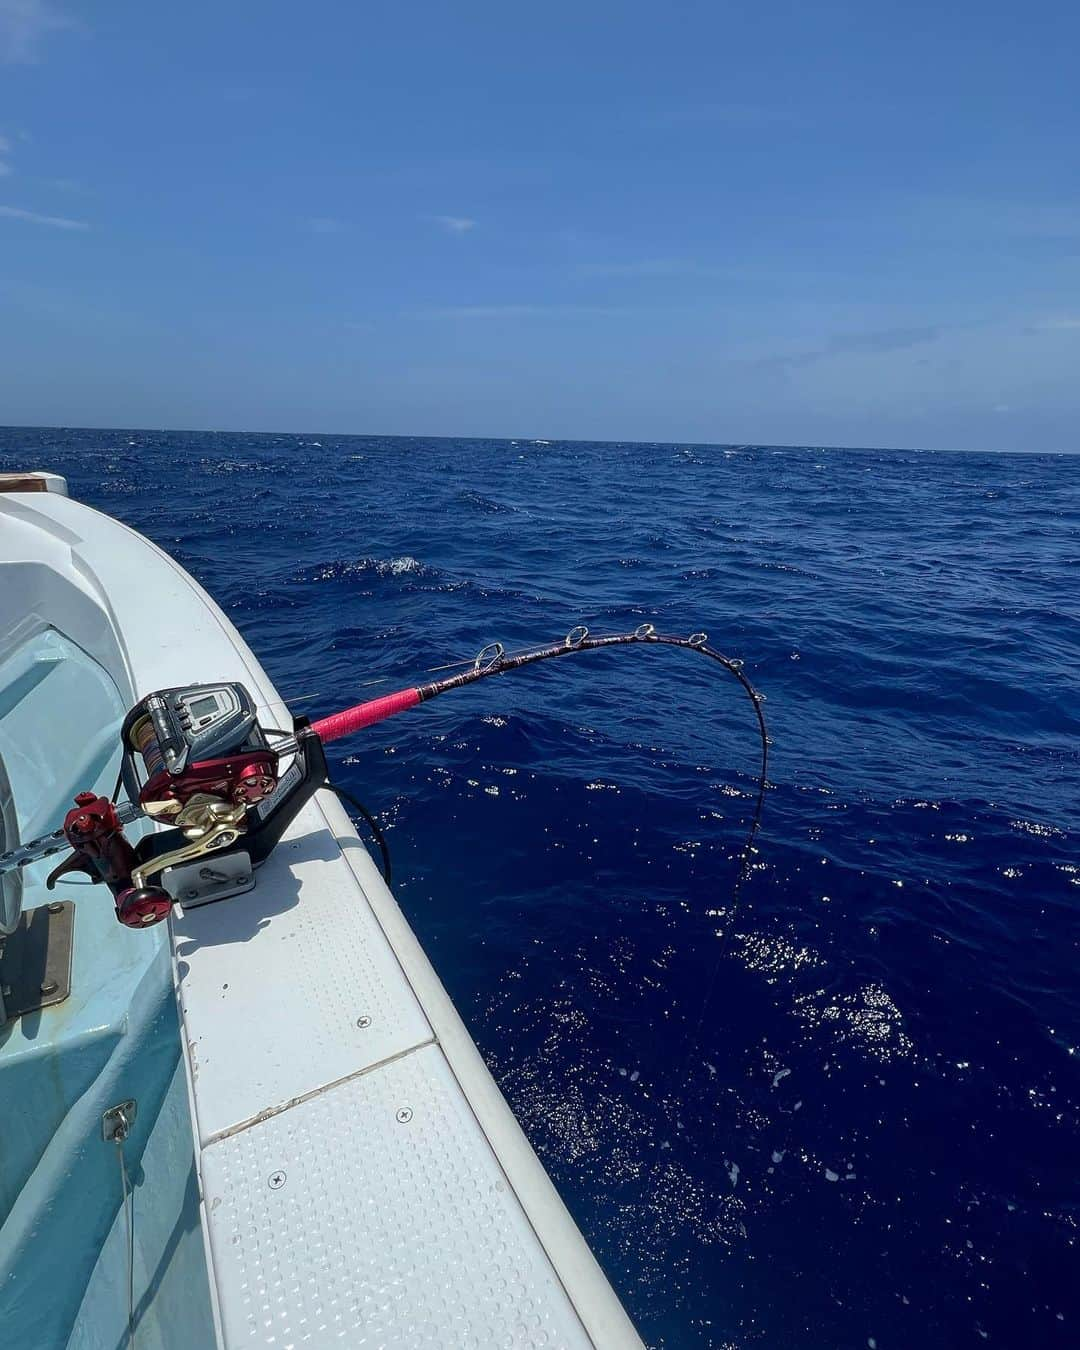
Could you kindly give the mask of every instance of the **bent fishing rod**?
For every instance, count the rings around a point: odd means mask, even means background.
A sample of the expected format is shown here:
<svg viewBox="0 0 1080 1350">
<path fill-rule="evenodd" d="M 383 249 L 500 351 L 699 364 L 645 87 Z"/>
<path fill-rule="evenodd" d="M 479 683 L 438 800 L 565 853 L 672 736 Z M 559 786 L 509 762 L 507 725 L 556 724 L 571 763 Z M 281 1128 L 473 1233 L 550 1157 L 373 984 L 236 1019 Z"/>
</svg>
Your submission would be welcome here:
<svg viewBox="0 0 1080 1350">
<path fill-rule="evenodd" d="M 78 794 L 60 829 L 0 854 L 0 877 L 70 847 L 73 851 L 46 879 L 50 890 L 62 876 L 79 871 L 110 887 L 120 923 L 141 928 L 162 921 L 177 900 L 185 905 L 208 903 L 253 888 L 256 868 L 264 862 L 305 803 L 330 782 L 324 746 L 454 690 L 537 663 L 588 651 L 644 646 L 665 646 L 698 653 L 718 664 L 737 680 L 753 705 L 761 749 L 756 796 L 734 886 L 735 898 L 750 868 L 767 786 L 769 742 L 760 694 L 744 674 L 741 663 L 710 646 L 705 632 L 684 637 L 659 634 L 650 623 L 629 632 L 595 637 L 579 626 L 560 641 L 509 655 L 499 642 L 487 644 L 463 671 L 436 681 L 402 688 L 309 723 L 305 718 L 296 719 L 291 733 L 260 725 L 250 692 L 240 683 L 191 685 L 157 691 L 140 700 L 127 714 L 121 726 L 122 767 L 113 799 L 124 786 L 129 799 L 121 802 L 89 791 Z M 144 835 L 133 846 L 122 827 L 145 816 L 173 828 Z M 377 823 L 360 803 L 343 793 L 368 821 L 382 850 L 387 880 L 389 857 Z"/>
</svg>

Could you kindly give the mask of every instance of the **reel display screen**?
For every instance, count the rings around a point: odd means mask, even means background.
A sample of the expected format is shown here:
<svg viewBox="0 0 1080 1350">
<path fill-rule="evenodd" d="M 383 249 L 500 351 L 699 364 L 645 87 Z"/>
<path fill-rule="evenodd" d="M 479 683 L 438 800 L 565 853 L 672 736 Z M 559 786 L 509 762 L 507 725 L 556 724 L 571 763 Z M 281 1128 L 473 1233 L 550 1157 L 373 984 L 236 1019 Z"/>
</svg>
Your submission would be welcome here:
<svg viewBox="0 0 1080 1350">
<path fill-rule="evenodd" d="M 174 776 L 184 772 L 188 764 L 222 758 L 250 746 L 253 736 L 260 745 L 265 743 L 257 728 L 254 703 L 244 685 L 235 683 L 207 686 L 189 686 L 159 691 L 150 695 L 129 714 L 125 728 L 125 739 L 130 750 L 140 756 L 148 779 L 164 771 Z"/>
</svg>

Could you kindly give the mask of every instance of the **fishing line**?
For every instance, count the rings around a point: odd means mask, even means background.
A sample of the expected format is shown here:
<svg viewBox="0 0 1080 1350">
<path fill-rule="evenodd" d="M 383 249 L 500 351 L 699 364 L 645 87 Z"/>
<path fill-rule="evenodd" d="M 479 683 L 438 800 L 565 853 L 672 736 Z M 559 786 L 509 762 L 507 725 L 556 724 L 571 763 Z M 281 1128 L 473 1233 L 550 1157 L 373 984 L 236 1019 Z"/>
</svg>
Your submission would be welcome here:
<svg viewBox="0 0 1080 1350">
<path fill-rule="evenodd" d="M 123 1139 L 118 1137 L 116 1141 L 121 1175 L 127 1247 L 127 1310 L 128 1314 L 127 1335 L 129 1350 L 135 1350 L 136 1343 L 134 1285 L 134 1228 L 133 1199 L 127 1172 L 123 1149 Z"/>
<path fill-rule="evenodd" d="M 494 641 L 483 648 L 472 662 L 472 669 L 436 682 L 395 691 L 312 723 L 311 730 L 325 742 L 345 736 L 455 689 L 532 664 L 584 651 L 638 645 L 663 645 L 699 653 L 720 665 L 737 680 L 753 706 L 761 750 L 754 805 L 732 889 L 727 921 L 719 941 L 696 1022 L 689 1034 L 678 1081 L 687 1082 L 691 1059 L 700 1049 L 702 1027 L 711 1003 L 743 886 L 753 866 L 755 840 L 760 829 L 768 783 L 769 738 L 762 706 L 764 699 L 743 672 L 742 662 L 728 657 L 708 645 L 708 635 L 700 632 L 684 637 L 657 634 L 652 624 L 643 624 L 633 632 L 592 638 L 587 628 L 576 627 L 560 642 L 532 650 L 507 654 L 502 644 Z M 647 1177 L 652 1180 L 660 1160 L 658 1151 Z M 362 815 L 372 824 L 370 815 L 363 809 Z M 388 868 L 388 852 L 384 850 L 384 863 Z"/>
<path fill-rule="evenodd" d="M 585 627 L 574 628 L 562 642 L 537 649 L 526 649 L 507 654 L 501 643 L 490 643 L 468 662 L 456 661 L 427 669 L 429 674 L 471 663 L 472 669 L 440 681 L 372 700 L 313 723 L 310 729 L 326 743 L 457 688 L 544 660 L 588 650 L 641 643 L 668 645 L 700 652 L 722 665 L 739 681 L 754 705 L 761 737 L 762 759 L 757 798 L 749 832 L 740 854 L 740 865 L 732 899 L 736 899 L 747 870 L 753 841 L 761 822 L 768 755 L 768 738 L 760 705 L 762 698 L 742 673 L 742 662 L 728 658 L 707 645 L 707 634 L 697 633 L 688 638 L 658 635 L 649 623 L 629 633 L 592 638 Z M 384 880 L 389 884 L 391 873 L 390 853 L 383 832 L 367 808 L 347 791 L 327 784 L 350 802 L 370 828 L 382 855 Z M 287 739 L 287 734 L 275 728 L 264 729 Z"/>
<path fill-rule="evenodd" d="M 129 1122 L 125 1113 L 127 1107 L 120 1107 L 118 1111 L 118 1118 L 113 1139 L 116 1146 L 119 1168 L 126 1240 L 127 1311 L 126 1342 L 129 1350 L 135 1350 L 136 1342 L 134 1284 L 134 1224 L 133 1197 L 128 1175 L 123 1146 L 129 1135 Z"/>
<path fill-rule="evenodd" d="M 761 758 L 755 804 L 746 839 L 740 852 L 740 863 L 732 894 L 736 902 L 750 865 L 754 840 L 760 827 L 767 781 L 769 742 L 762 706 L 764 698 L 744 675 L 741 661 L 727 657 L 708 645 L 707 634 L 698 632 L 687 637 L 657 634 L 653 625 L 646 623 L 629 633 L 592 637 L 586 627 L 575 628 L 560 642 L 526 651 L 507 654 L 501 642 L 488 643 L 473 660 L 471 669 L 439 681 L 400 690 L 367 701 L 312 723 L 310 730 L 326 743 L 367 727 L 452 690 L 532 664 L 585 651 L 637 645 L 664 645 L 699 653 L 724 667 L 739 683 L 754 707 L 761 748 Z"/>
</svg>

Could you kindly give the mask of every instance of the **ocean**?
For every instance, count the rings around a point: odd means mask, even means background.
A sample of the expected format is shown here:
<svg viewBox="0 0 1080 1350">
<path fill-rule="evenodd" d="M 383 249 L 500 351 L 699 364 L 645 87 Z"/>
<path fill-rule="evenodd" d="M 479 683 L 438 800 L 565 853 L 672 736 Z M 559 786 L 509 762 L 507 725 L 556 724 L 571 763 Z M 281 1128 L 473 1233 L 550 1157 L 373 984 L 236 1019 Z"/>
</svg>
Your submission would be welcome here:
<svg viewBox="0 0 1080 1350">
<path fill-rule="evenodd" d="M 415 681 L 497 639 L 513 650 L 559 638 L 575 627 L 707 634 L 763 691 L 773 753 L 762 829 L 750 875 L 733 905 L 737 859 L 753 801 L 758 750 L 752 705 L 724 671 L 686 652 L 652 648 L 589 653 L 480 683 L 330 748 L 335 778 L 380 817 L 394 856 L 395 893 L 529 1136 L 650 1347 L 677 1350 L 789 1346 L 807 1350 L 1075 1346 L 1080 1340 L 1080 819 L 1078 815 L 1080 614 L 1080 457 L 830 449 L 114 431 L 0 430 L 0 469 L 50 468 L 66 475 L 73 495 L 122 519 L 176 556 L 221 603 L 297 712 L 315 716 Z"/>
</svg>

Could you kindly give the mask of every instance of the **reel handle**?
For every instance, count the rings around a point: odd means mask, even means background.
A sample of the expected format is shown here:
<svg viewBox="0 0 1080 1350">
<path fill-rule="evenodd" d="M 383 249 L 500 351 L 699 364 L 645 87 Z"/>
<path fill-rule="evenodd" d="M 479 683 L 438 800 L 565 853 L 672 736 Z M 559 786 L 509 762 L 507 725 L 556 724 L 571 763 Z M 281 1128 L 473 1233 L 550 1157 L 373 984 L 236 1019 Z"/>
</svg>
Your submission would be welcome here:
<svg viewBox="0 0 1080 1350">
<path fill-rule="evenodd" d="M 107 885 L 114 898 L 117 920 L 127 926 L 138 928 L 149 926 L 166 918 L 172 906 L 172 898 L 160 887 L 134 887 L 132 873 L 139 863 L 134 849 L 126 838 L 114 804 L 108 798 L 89 792 L 83 792 L 76 795 L 74 807 L 65 816 L 63 832 L 73 852 L 51 872 L 46 880 L 46 887 L 52 891 L 60 877 L 73 872 L 81 872 Z"/>
</svg>

